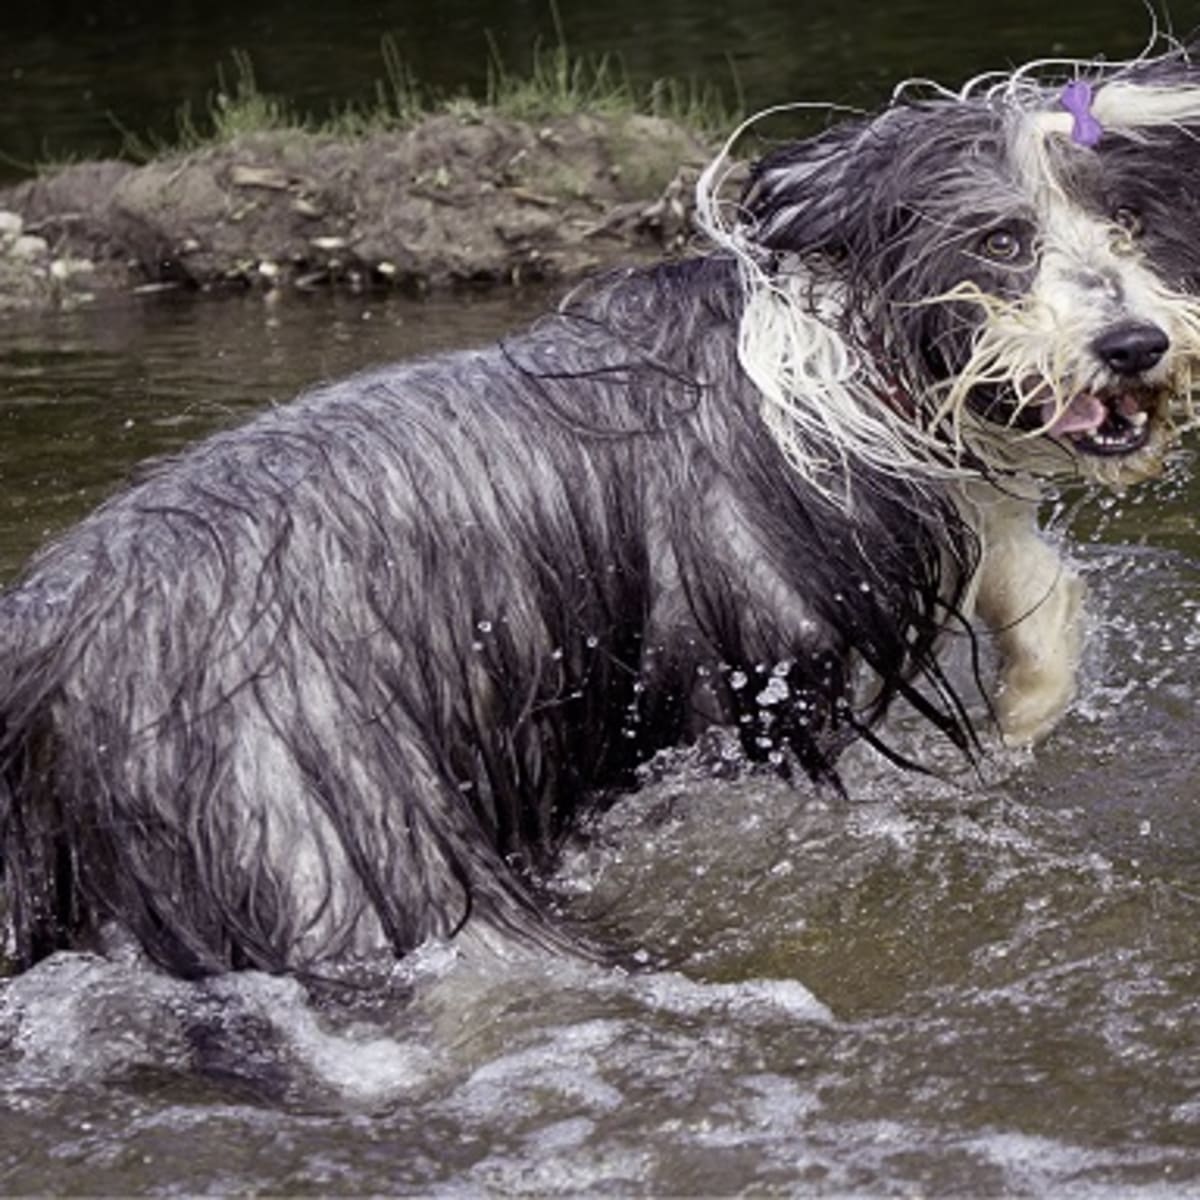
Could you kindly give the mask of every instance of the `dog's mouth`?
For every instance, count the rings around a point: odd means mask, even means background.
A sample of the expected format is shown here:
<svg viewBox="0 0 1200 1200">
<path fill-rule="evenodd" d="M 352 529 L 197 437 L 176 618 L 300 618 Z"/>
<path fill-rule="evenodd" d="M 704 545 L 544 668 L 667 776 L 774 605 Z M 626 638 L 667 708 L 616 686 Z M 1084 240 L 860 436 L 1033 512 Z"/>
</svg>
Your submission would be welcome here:
<svg viewBox="0 0 1200 1200">
<path fill-rule="evenodd" d="M 1146 448 L 1161 425 L 1168 398 L 1163 388 L 1139 385 L 1080 391 L 1066 397 L 1055 396 L 1047 383 L 1043 382 L 1016 389 L 1010 386 L 991 391 L 978 387 L 973 394 L 973 402 L 982 416 L 1034 434 L 1049 437 L 1069 446 L 1080 455 L 1107 458 L 1130 457 Z"/>
<path fill-rule="evenodd" d="M 1108 391 L 1080 392 L 1064 403 L 1048 400 L 1034 407 L 1040 419 L 1040 432 L 1068 443 L 1080 453 L 1106 457 L 1126 456 L 1143 449 L 1150 440 L 1154 415 L 1159 411 L 1160 392 L 1141 388 L 1129 388 Z"/>
</svg>

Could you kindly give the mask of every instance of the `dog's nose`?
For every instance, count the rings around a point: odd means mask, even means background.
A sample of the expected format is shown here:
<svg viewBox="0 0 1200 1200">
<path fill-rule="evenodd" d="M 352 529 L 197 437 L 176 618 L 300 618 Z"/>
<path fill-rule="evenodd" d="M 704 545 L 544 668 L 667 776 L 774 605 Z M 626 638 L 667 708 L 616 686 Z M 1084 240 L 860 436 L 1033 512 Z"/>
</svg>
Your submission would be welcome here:
<svg viewBox="0 0 1200 1200">
<path fill-rule="evenodd" d="M 1161 359 L 1169 345 L 1169 338 L 1163 330 L 1152 324 L 1130 324 L 1118 327 L 1098 337 L 1092 344 L 1093 351 L 1114 372 L 1121 375 L 1134 375 L 1149 370 Z"/>
</svg>

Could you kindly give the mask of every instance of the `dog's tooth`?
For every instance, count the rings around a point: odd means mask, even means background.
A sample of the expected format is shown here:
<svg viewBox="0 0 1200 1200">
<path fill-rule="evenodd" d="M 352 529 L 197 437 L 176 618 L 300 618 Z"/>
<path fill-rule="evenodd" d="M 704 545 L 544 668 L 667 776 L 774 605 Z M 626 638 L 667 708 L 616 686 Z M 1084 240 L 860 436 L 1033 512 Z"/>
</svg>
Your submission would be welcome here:
<svg viewBox="0 0 1200 1200">
<path fill-rule="evenodd" d="M 1140 428 L 1148 422 L 1149 418 L 1149 414 L 1144 410 L 1138 410 L 1129 414 L 1125 417 L 1129 423 L 1136 428 Z"/>
</svg>

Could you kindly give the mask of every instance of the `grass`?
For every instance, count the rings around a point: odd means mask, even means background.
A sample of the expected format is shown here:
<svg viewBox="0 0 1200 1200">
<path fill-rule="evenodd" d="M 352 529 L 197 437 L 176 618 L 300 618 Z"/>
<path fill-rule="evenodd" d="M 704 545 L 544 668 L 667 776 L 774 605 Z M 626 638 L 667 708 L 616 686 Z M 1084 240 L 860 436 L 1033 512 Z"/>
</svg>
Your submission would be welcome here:
<svg viewBox="0 0 1200 1200">
<path fill-rule="evenodd" d="M 505 68 L 492 41 L 488 75 L 487 106 L 503 115 L 528 120 L 586 112 L 615 116 L 643 114 L 669 118 L 698 132 L 711 133 L 735 123 L 735 116 L 718 91 L 710 85 L 661 79 L 640 90 L 633 84 L 620 62 L 608 56 L 589 58 L 574 56 L 562 40 L 549 49 L 539 45 L 534 46 L 531 69 L 527 74 L 514 74 Z"/>
<path fill-rule="evenodd" d="M 702 135 L 728 129 L 737 122 L 741 90 L 731 64 L 731 76 L 739 103 L 731 108 L 713 85 L 660 79 L 642 88 L 633 83 L 620 61 L 608 56 L 579 56 L 569 49 L 556 5 L 551 5 L 557 40 L 551 48 L 535 44 L 528 72 L 513 72 L 504 63 L 494 40 L 490 36 L 486 92 L 481 99 L 462 91 L 442 96 L 421 84 L 390 34 L 381 41 L 383 77 L 375 82 L 371 101 L 344 105 L 321 120 L 302 114 L 287 100 L 265 94 L 259 87 L 250 55 L 237 49 L 231 53 L 232 72 L 219 65 L 216 88 L 199 116 L 186 104 L 177 115 L 175 136 L 170 140 L 135 133 L 117 123 L 127 156 L 143 161 L 169 153 L 228 143 L 253 132 L 296 132 L 354 138 L 407 128 L 435 113 L 446 112 L 468 118 L 489 112 L 529 122 L 584 112 L 615 117 L 643 114 L 667 118 Z"/>
<path fill-rule="evenodd" d="M 738 119 L 714 86 L 698 84 L 694 81 L 658 80 L 641 90 L 632 83 L 621 62 L 609 56 L 581 57 L 571 51 L 557 5 L 551 0 L 550 9 L 557 39 L 551 48 L 535 43 L 529 73 L 516 75 L 506 68 L 493 38 L 489 35 L 487 106 L 504 115 L 528 120 L 585 112 L 616 116 L 643 114 L 665 117 L 705 134 L 730 127 Z M 730 68 L 739 110 L 742 106 L 740 85 L 730 59 Z"/>
<path fill-rule="evenodd" d="M 176 117 L 176 136 L 171 140 L 137 133 L 126 128 L 110 116 L 122 136 L 124 154 L 136 160 L 145 161 L 176 151 L 191 151 L 206 145 L 229 143 L 248 133 L 277 130 L 303 129 L 306 123 L 287 102 L 262 92 L 258 86 L 250 54 L 235 49 L 231 54 L 233 73 L 231 79 L 222 63 L 217 66 L 217 89 L 209 98 L 203 115 L 198 119 L 188 102 L 182 106 Z"/>
</svg>

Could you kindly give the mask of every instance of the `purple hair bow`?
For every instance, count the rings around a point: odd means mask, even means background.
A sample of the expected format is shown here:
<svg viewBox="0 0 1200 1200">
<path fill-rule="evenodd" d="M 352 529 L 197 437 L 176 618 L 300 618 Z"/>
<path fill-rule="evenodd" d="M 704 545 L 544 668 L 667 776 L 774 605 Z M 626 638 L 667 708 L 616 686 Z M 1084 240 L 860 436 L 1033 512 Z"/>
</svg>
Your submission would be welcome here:
<svg viewBox="0 0 1200 1200">
<path fill-rule="evenodd" d="M 1082 80 L 1075 80 L 1065 86 L 1060 94 L 1060 101 L 1063 107 L 1072 114 L 1074 121 L 1071 137 L 1076 144 L 1086 147 L 1094 147 L 1099 141 L 1103 132 L 1102 126 L 1092 113 L 1093 92 L 1090 84 Z"/>
</svg>

